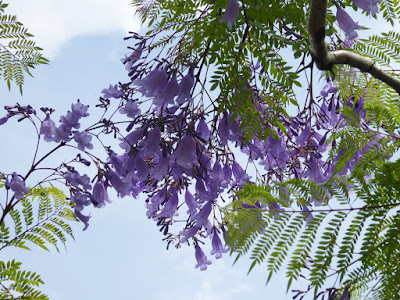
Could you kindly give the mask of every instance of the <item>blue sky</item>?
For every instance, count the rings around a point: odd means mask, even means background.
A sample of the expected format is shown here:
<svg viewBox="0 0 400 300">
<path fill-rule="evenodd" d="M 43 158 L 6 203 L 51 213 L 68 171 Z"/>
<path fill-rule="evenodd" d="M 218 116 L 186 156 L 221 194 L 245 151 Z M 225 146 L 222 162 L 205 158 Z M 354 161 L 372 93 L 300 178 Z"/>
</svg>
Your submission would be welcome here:
<svg viewBox="0 0 400 300">
<path fill-rule="evenodd" d="M 43 289 L 54 300 L 87 299 L 193 299 L 197 300 L 252 299 L 285 299 L 286 282 L 283 275 L 277 277 L 265 288 L 266 271 L 262 268 L 255 269 L 250 275 L 246 276 L 249 265 L 247 259 L 232 268 L 232 260 L 228 255 L 212 264 L 207 271 L 201 272 L 195 268 L 194 248 L 188 247 L 166 250 L 162 237 L 154 223 L 146 217 L 143 197 L 137 200 L 130 198 L 119 199 L 113 196 L 113 203 L 102 209 L 91 210 L 90 227 L 84 233 L 82 223 L 75 226 L 76 241 L 70 240 L 66 251 L 48 253 L 34 247 L 31 252 L 12 249 L 3 252 L 4 259 L 15 258 L 24 263 L 25 268 L 40 273 L 46 284 Z M 102 89 L 113 83 L 127 81 L 127 74 L 120 61 L 129 43 L 122 40 L 129 30 L 139 30 L 138 24 L 129 6 L 129 0 L 113 1 L 113 7 L 109 6 L 110 1 L 70 1 L 63 3 L 53 0 L 30 1 L 14 0 L 9 7 L 35 36 L 36 43 L 45 49 L 45 53 L 50 59 L 50 65 L 39 67 L 34 73 L 34 78 L 27 78 L 22 98 L 15 88 L 9 93 L 4 82 L 0 87 L 2 104 L 30 104 L 37 108 L 44 106 L 55 108 L 58 116 L 64 114 L 77 99 L 91 106 L 92 113 Z M 12 120 L 0 128 L 2 143 L 0 160 L 1 171 L 8 173 L 14 171 L 24 174 L 33 155 L 32 151 L 35 139 L 34 132 L 28 125 Z M 51 157 L 48 164 L 59 164 L 68 154 L 60 153 Z"/>
</svg>

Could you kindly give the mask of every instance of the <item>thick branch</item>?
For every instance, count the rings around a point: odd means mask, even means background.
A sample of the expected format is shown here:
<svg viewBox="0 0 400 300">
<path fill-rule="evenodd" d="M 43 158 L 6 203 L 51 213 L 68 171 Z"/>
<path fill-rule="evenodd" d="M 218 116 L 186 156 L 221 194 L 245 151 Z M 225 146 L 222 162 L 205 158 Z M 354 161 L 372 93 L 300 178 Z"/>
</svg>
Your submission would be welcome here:
<svg viewBox="0 0 400 300">
<path fill-rule="evenodd" d="M 360 55 L 352 52 L 343 50 L 335 51 L 330 51 L 328 46 L 325 42 L 325 25 L 327 4 L 327 0 L 310 0 L 311 4 L 307 27 L 308 27 L 309 39 L 311 47 L 311 54 L 317 66 L 320 70 L 331 70 L 334 65 L 339 64 L 346 64 L 352 67 L 358 68 L 360 71 L 368 73 L 390 86 L 400 94 L 400 80 L 396 77 L 392 76 L 376 66 L 372 59 Z"/>
</svg>

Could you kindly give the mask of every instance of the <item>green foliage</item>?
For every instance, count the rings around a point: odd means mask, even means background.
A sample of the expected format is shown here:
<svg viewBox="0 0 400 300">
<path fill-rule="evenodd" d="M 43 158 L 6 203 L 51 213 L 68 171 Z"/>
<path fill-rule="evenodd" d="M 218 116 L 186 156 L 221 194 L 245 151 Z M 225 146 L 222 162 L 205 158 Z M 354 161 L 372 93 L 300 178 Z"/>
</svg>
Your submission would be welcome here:
<svg viewBox="0 0 400 300">
<path fill-rule="evenodd" d="M 68 223 L 72 221 L 76 221 L 75 215 L 63 192 L 56 188 L 52 187 L 39 187 L 31 190 L 27 196 L 20 201 L 18 208 L 14 207 L 9 213 L 9 217 L 0 225 L 0 250 L 10 246 L 31 250 L 29 244 L 33 244 L 48 251 L 48 246 L 52 244 L 59 252 L 59 244 L 65 245 L 68 236 L 73 237 L 72 228 Z"/>
<path fill-rule="evenodd" d="M 43 282 L 39 275 L 33 272 L 20 270 L 21 264 L 20 262 L 15 262 L 15 260 L 6 262 L 0 261 L 0 299 L 7 300 L 17 300 L 21 299 L 32 300 L 47 300 L 50 299 L 36 288 L 40 285 L 44 283 Z"/>
<path fill-rule="evenodd" d="M 29 33 L 22 23 L 17 20 L 16 16 L 6 14 L 5 9 L 9 6 L 2 1 L 0 1 L 0 75 L 6 82 L 9 90 L 11 87 L 11 82 L 14 82 L 18 87 L 21 93 L 25 74 L 32 76 L 30 70 L 34 68 L 35 66 L 48 63 L 48 60 L 41 55 L 41 50 L 32 39 L 33 35 Z"/>
<path fill-rule="evenodd" d="M 398 272 L 398 263 L 400 244 L 400 184 L 400 159 L 395 162 L 376 163 L 373 176 L 366 189 L 364 183 L 350 178 L 333 178 L 322 185 L 303 179 L 294 179 L 266 187 L 247 185 L 238 194 L 238 200 L 227 209 L 225 220 L 228 226 L 227 241 L 237 255 L 237 259 L 251 250 L 250 258 L 252 262 L 249 271 L 257 264 L 265 263 L 269 272 L 267 281 L 286 263 L 286 275 L 288 279 L 288 288 L 302 276 L 308 278 L 315 297 L 320 293 L 323 286 L 331 280 L 335 281 L 339 292 L 349 285 L 352 295 L 370 293 L 377 299 L 397 299 L 400 295 L 400 278 Z M 314 199 L 321 202 L 326 201 L 326 191 L 343 201 L 329 201 L 328 206 L 316 207 L 309 212 L 299 209 Z M 256 208 L 256 202 L 267 207 L 274 203 L 279 203 L 282 208 L 268 209 Z M 356 200 L 350 201 L 348 194 L 349 183 L 356 194 Z M 293 199 L 292 205 L 282 195 L 281 190 L 287 191 Z M 252 203 L 253 208 L 243 209 L 242 203 Z M 239 228 L 247 229 L 239 234 Z"/>
</svg>

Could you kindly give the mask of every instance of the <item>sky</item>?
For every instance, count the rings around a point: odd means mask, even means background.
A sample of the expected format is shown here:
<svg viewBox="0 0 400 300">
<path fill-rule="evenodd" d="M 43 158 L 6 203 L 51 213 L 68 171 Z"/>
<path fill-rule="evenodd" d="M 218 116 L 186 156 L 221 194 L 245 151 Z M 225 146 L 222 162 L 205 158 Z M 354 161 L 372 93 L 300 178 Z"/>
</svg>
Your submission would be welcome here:
<svg viewBox="0 0 400 300">
<path fill-rule="evenodd" d="M 146 218 L 143 197 L 137 200 L 127 197 L 120 199 L 114 197 L 112 204 L 102 209 L 91 210 L 90 228 L 83 232 L 81 223 L 74 226 L 75 241 L 68 241 L 66 250 L 47 252 L 34 247 L 29 251 L 10 249 L 2 252 L 2 259 L 16 259 L 23 262 L 24 268 L 41 274 L 45 284 L 42 288 L 52 300 L 115 299 L 176 299 L 214 300 L 237 299 L 286 299 L 286 282 L 282 273 L 277 276 L 265 287 L 267 275 L 265 268 L 255 268 L 250 275 L 246 276 L 250 262 L 244 259 L 232 268 L 233 259 L 226 255 L 220 260 L 213 259 L 213 264 L 204 272 L 194 268 L 196 263 L 193 247 L 172 248 L 167 251 L 162 235 L 153 221 Z M 102 1 L 13 0 L 8 9 L 8 13 L 16 14 L 19 20 L 28 27 L 38 45 L 44 48 L 44 55 L 50 59 L 50 65 L 39 67 L 33 72 L 34 78 L 26 78 L 22 97 L 15 86 L 9 93 L 4 82 L 0 82 L 0 98 L 3 105 L 18 103 L 25 105 L 30 104 L 37 109 L 43 106 L 55 108 L 58 115 L 63 115 L 77 99 L 94 108 L 102 89 L 110 84 L 127 81 L 128 77 L 120 60 L 127 51 L 128 42 L 122 41 L 129 31 L 138 31 L 140 27 L 127 0 L 120 0 Z M 24 175 L 32 158 L 35 139 L 34 130 L 26 124 L 10 120 L 0 130 L 3 145 L 0 149 L 0 171 L 7 173 L 16 172 Z M 69 153 L 60 153 L 51 157 L 47 164 L 58 164 L 67 157 Z"/>
<path fill-rule="evenodd" d="M 226 255 L 220 260 L 213 259 L 213 264 L 204 272 L 195 269 L 194 249 L 190 247 L 166 250 L 162 235 L 153 221 L 146 218 L 143 198 L 135 199 L 126 197 L 122 199 L 114 198 L 113 203 L 102 209 L 92 210 L 89 229 L 83 232 L 81 223 L 74 226 L 75 241 L 71 240 L 67 243 L 67 250 L 46 252 L 36 248 L 31 251 L 12 249 L 2 252 L 2 259 L 15 258 L 24 263 L 25 268 L 41 274 L 46 284 L 42 289 L 52 300 L 123 299 L 226 300 L 255 299 L 291 299 L 292 295 L 286 295 L 286 280 L 283 273 L 276 274 L 266 287 L 267 272 L 264 267 L 257 267 L 247 276 L 249 260 L 244 259 L 232 267 L 233 259 Z M 49 66 L 40 66 L 33 73 L 35 78 L 26 78 L 23 96 L 19 95 L 18 89 L 14 87 L 9 93 L 4 82 L 0 82 L 0 97 L 2 105 L 18 103 L 29 104 L 37 108 L 44 106 L 55 108 L 58 115 L 63 115 L 78 98 L 93 109 L 102 90 L 109 85 L 129 80 L 124 67 L 120 62 L 130 41 L 122 41 L 129 31 L 138 31 L 140 27 L 128 0 L 72 0 L 68 1 L 48 0 L 13 0 L 7 12 L 16 14 L 35 36 L 35 40 L 50 60 Z M 35 141 L 34 130 L 25 124 L 11 120 L 0 128 L 1 143 L 0 152 L 0 171 L 7 173 L 15 172 L 24 174 L 32 157 L 32 146 Z M 61 153 L 51 157 L 49 164 L 56 164 L 65 159 L 69 153 Z"/>
</svg>

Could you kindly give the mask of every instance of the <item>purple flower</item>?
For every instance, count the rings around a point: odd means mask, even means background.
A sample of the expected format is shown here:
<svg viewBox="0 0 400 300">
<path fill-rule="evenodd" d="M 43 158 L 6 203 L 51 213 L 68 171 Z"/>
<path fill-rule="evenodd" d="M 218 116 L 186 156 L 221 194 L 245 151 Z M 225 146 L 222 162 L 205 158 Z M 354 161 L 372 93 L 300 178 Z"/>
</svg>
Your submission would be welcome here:
<svg viewBox="0 0 400 300">
<path fill-rule="evenodd" d="M 311 129 L 309 125 L 307 125 L 304 129 L 302 133 L 296 138 L 296 142 L 298 146 L 303 147 L 307 145 L 308 143 L 311 132 Z"/>
<path fill-rule="evenodd" d="M 228 4 L 227 5 L 226 10 L 223 16 L 219 21 L 220 23 L 227 22 L 227 27 L 231 30 L 233 25 L 236 23 L 236 20 L 238 16 L 239 10 L 239 5 L 237 0 L 229 0 Z"/>
<path fill-rule="evenodd" d="M 185 200 L 186 204 L 188 207 L 189 208 L 187 212 L 188 214 L 195 215 L 197 211 L 197 210 L 200 206 L 195 200 L 192 194 L 187 190 L 186 191 L 185 196 Z"/>
<path fill-rule="evenodd" d="M 0 119 L 0 125 L 2 125 L 6 123 L 10 117 L 10 116 L 9 112 L 8 114 L 5 114 L 7 115 L 1 118 Z"/>
<path fill-rule="evenodd" d="M 24 198 L 25 194 L 26 194 L 29 192 L 29 188 L 25 186 L 25 181 L 20 178 L 16 172 L 12 172 L 12 177 L 9 183 L 9 185 L 12 191 L 14 191 L 14 197 L 19 200 L 23 198 Z"/>
<path fill-rule="evenodd" d="M 377 13 L 378 11 L 378 4 L 383 0 L 353 0 L 354 5 L 373 15 Z"/>
<path fill-rule="evenodd" d="M 228 140 L 229 140 L 233 141 L 237 139 L 237 136 L 235 136 L 235 133 L 238 134 L 238 132 L 231 132 L 231 129 L 235 130 L 235 125 L 231 124 L 229 124 L 230 122 L 230 118 L 225 113 L 224 116 L 220 119 L 218 127 L 218 135 L 219 133 L 220 140 L 223 145 L 226 145 Z M 233 122 L 236 123 L 236 121 Z"/>
<path fill-rule="evenodd" d="M 136 102 L 130 101 L 126 103 L 119 111 L 121 114 L 125 114 L 130 118 L 134 118 L 142 113 Z"/>
<path fill-rule="evenodd" d="M 148 134 L 145 140 L 144 139 L 143 151 L 146 155 L 147 156 L 152 156 L 157 155 L 155 156 L 160 156 L 160 147 L 161 135 L 161 131 L 159 127 L 154 127 Z"/>
<path fill-rule="evenodd" d="M 143 48 L 143 44 L 141 42 L 138 46 L 129 56 L 122 59 L 121 60 L 121 61 L 125 66 L 126 64 L 125 68 L 126 70 L 130 70 L 133 64 L 137 62 L 140 58 L 142 53 Z"/>
<path fill-rule="evenodd" d="M 103 180 L 98 180 L 95 185 L 94 185 L 92 194 L 90 197 L 90 199 L 94 206 L 101 208 L 105 206 L 106 202 L 110 203 L 109 196 L 108 198 L 107 188 L 106 188 Z"/>
<path fill-rule="evenodd" d="M 104 94 L 104 98 L 108 98 L 106 99 L 112 98 L 119 99 L 117 98 L 122 98 L 124 94 L 123 91 L 118 89 L 118 85 L 117 84 L 113 86 L 110 83 L 109 88 L 105 89 L 104 88 L 101 92 Z"/>
<path fill-rule="evenodd" d="M 326 83 L 323 89 L 320 93 L 321 96 L 325 98 L 328 97 L 329 93 L 335 93 L 337 92 L 337 88 L 334 86 L 333 85 L 333 80 L 330 78 L 328 78 Z"/>
<path fill-rule="evenodd" d="M 224 253 L 228 252 L 228 249 L 225 249 L 216 231 L 215 230 L 213 236 L 212 240 L 212 244 L 213 250 L 211 251 L 211 255 L 214 255 L 215 253 L 215 258 L 218 259 L 222 257 L 222 253 Z"/>
<path fill-rule="evenodd" d="M 147 96 L 148 97 L 157 97 L 159 93 L 165 91 L 166 88 L 168 83 L 168 76 L 166 71 L 162 68 L 156 68 L 148 74 L 145 78 L 141 79 L 137 79 L 132 81 L 133 84 L 140 86 L 140 87 L 139 91 L 143 93 L 143 95 Z"/>
<path fill-rule="evenodd" d="M 78 145 L 78 149 L 82 151 L 85 151 L 85 148 L 89 149 L 93 149 L 93 145 L 90 142 L 92 138 L 93 137 L 86 132 L 84 131 L 81 132 L 77 131 L 74 135 L 74 139 L 77 143 Z"/>
<path fill-rule="evenodd" d="M 198 178 L 197 179 L 195 187 L 196 193 L 196 198 L 200 199 L 202 201 L 207 201 L 212 199 L 212 198 L 208 192 L 206 191 L 203 180 L 202 180 Z"/>
<path fill-rule="evenodd" d="M 203 118 L 201 118 L 197 127 L 197 130 L 196 130 L 204 140 L 208 140 L 210 137 L 210 131 L 207 125 L 207 124 Z"/>
<path fill-rule="evenodd" d="M 354 21 L 346 11 L 339 7 L 337 7 L 337 12 L 336 17 L 340 28 L 345 32 L 347 39 L 352 40 L 353 40 L 359 36 L 355 30 L 356 30 L 364 28 L 363 26 L 358 25 L 358 23 L 354 22 Z"/>
<path fill-rule="evenodd" d="M 178 198 L 178 194 L 176 193 L 175 193 L 168 199 L 167 203 L 162 210 L 158 218 L 172 218 L 176 213 L 179 200 Z"/>
<path fill-rule="evenodd" d="M 143 135 L 143 131 L 142 129 L 138 129 L 130 133 L 124 138 L 122 139 L 121 137 L 122 142 L 119 145 L 120 147 L 128 152 L 130 151 L 131 147 L 135 146 L 139 140 L 140 140 Z"/>
<path fill-rule="evenodd" d="M 192 89 L 194 84 L 194 78 L 192 72 L 192 70 L 189 70 L 187 76 L 183 77 L 178 87 L 178 93 L 177 91 L 178 96 L 176 100 L 177 103 L 181 105 L 187 100 L 188 102 L 192 101 L 191 92 Z"/>
<path fill-rule="evenodd" d="M 167 157 L 161 156 L 158 162 L 156 167 L 154 169 L 154 173 L 153 178 L 158 181 L 162 180 L 163 179 L 167 176 L 168 172 L 169 164 L 169 158 Z"/>
<path fill-rule="evenodd" d="M 200 266 L 200 270 L 203 271 L 207 269 L 207 265 L 210 265 L 212 262 L 208 260 L 206 256 L 202 250 L 197 244 L 195 247 L 195 255 L 197 262 L 197 263 L 195 266 L 195 268 L 199 268 Z"/>
<path fill-rule="evenodd" d="M 326 182 L 329 178 L 328 176 L 324 176 L 324 174 L 322 174 L 322 171 L 320 166 L 317 160 L 312 156 L 308 162 L 307 161 L 308 167 L 307 171 L 303 174 L 303 177 L 308 177 L 308 178 L 316 183 L 322 183 Z"/>
<path fill-rule="evenodd" d="M 155 214 L 159 209 L 162 202 L 164 201 L 166 192 L 166 188 L 165 187 L 162 189 L 149 200 L 146 204 L 146 208 L 148 209 L 146 213 L 147 217 L 150 218 L 154 216 Z"/>
<path fill-rule="evenodd" d="M 90 216 L 85 216 L 79 211 L 75 209 L 75 214 L 79 220 L 83 222 L 85 225 L 84 229 L 82 230 L 84 231 L 88 228 L 89 224 L 89 222 Z"/>
<path fill-rule="evenodd" d="M 178 92 L 178 83 L 175 75 L 172 75 L 172 77 L 169 81 L 165 90 L 159 93 L 158 96 L 153 99 L 153 103 L 154 105 L 159 106 L 167 104 L 174 104 L 173 98 L 174 99 Z"/>
<path fill-rule="evenodd" d="M 83 105 L 78 99 L 78 102 L 74 104 L 71 104 L 72 114 L 78 118 L 85 117 L 89 116 L 89 112 L 88 114 L 87 111 L 89 107 L 88 105 Z"/>
<path fill-rule="evenodd" d="M 81 176 L 78 171 L 72 171 L 74 172 L 69 172 L 64 175 L 64 178 L 73 186 L 77 187 L 80 185 L 82 186 L 83 190 L 85 190 L 86 191 L 91 189 L 90 180 L 89 176 L 85 174 Z"/>
<path fill-rule="evenodd" d="M 235 185 L 239 186 L 240 188 L 244 186 L 249 181 L 251 177 L 245 173 L 245 172 L 239 164 L 235 161 L 232 166 L 232 172 L 236 180 L 234 184 Z"/>
<path fill-rule="evenodd" d="M 85 206 L 87 206 L 91 203 L 89 199 L 87 194 L 79 192 L 76 192 L 71 196 L 70 201 L 70 202 L 75 204 L 75 211 L 81 211 L 83 210 Z"/>
<path fill-rule="evenodd" d="M 175 159 L 175 163 L 180 166 L 186 169 L 191 169 L 194 165 L 198 165 L 198 159 L 196 153 L 196 145 L 194 140 L 190 135 L 186 134 L 181 140 L 178 145 L 175 151 L 172 155 L 171 158 Z"/>
<path fill-rule="evenodd" d="M 43 134 L 44 136 L 44 140 L 48 142 L 53 141 L 56 134 L 56 129 L 55 122 L 50 118 L 50 114 L 46 114 L 46 116 L 41 125 L 40 130 L 40 134 Z"/>
<path fill-rule="evenodd" d="M 203 226 L 207 223 L 208 219 L 209 216 L 212 210 L 212 201 L 208 201 L 201 209 L 192 219 L 193 221 L 196 220 L 196 225 L 199 226 Z"/>
<path fill-rule="evenodd" d="M 180 236 L 181 234 L 180 243 L 185 243 L 188 239 L 193 237 L 198 231 L 200 228 L 201 227 L 196 225 L 190 228 L 179 232 Z"/>
<path fill-rule="evenodd" d="M 119 197 L 123 198 L 124 197 L 129 194 L 132 184 L 123 180 L 120 175 L 115 172 L 111 170 L 108 170 L 107 177 L 114 188 L 117 192 Z"/>
<path fill-rule="evenodd" d="M 314 217 L 308 208 L 309 207 L 304 206 L 302 210 L 303 210 L 304 214 L 306 217 L 306 225 L 307 227 L 310 223 L 314 218 Z"/>
</svg>

